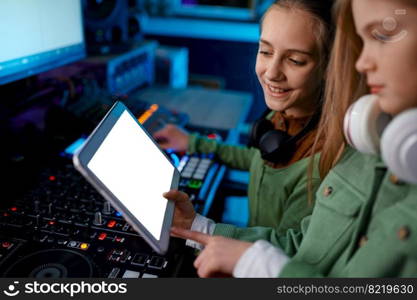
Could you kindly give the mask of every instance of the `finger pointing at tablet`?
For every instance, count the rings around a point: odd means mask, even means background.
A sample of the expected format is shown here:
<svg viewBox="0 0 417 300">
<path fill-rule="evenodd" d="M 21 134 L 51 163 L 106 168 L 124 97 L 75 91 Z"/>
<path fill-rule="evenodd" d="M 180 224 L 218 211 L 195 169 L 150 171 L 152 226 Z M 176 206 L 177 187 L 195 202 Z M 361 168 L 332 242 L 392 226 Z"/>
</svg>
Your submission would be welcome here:
<svg viewBox="0 0 417 300">
<path fill-rule="evenodd" d="M 190 229 L 195 217 L 196 213 L 192 204 L 187 194 L 176 190 L 172 190 L 162 195 L 167 199 L 173 201 L 175 204 L 174 216 L 172 226 L 181 228 L 186 229 Z"/>
<path fill-rule="evenodd" d="M 194 262 L 194 265 L 197 270 L 198 275 L 201 277 L 220 277 L 231 276 L 238 261 L 245 251 L 252 246 L 252 243 L 241 241 L 220 236 L 212 236 L 199 232 L 181 229 L 182 228 L 172 228 L 170 233 L 178 237 L 195 241 L 205 246 L 204 250 L 203 250 Z"/>
<path fill-rule="evenodd" d="M 197 242 L 205 246 L 208 242 L 211 236 L 210 235 L 195 231 L 186 230 L 181 228 L 176 227 L 172 227 L 171 229 L 171 233 L 177 237 L 179 237 L 185 239 L 189 239 Z"/>
</svg>

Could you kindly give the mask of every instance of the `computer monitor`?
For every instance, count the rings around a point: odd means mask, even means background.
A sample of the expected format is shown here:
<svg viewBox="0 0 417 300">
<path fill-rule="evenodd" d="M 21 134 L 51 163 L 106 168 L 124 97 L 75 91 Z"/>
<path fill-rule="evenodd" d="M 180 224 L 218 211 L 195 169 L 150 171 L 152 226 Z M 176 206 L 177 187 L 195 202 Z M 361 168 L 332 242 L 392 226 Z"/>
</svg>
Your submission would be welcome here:
<svg viewBox="0 0 417 300">
<path fill-rule="evenodd" d="M 63 65 L 84 58 L 86 53 L 83 32 L 81 0 L 0 0 L 0 85 L 4 84 L 43 72 Z"/>
</svg>

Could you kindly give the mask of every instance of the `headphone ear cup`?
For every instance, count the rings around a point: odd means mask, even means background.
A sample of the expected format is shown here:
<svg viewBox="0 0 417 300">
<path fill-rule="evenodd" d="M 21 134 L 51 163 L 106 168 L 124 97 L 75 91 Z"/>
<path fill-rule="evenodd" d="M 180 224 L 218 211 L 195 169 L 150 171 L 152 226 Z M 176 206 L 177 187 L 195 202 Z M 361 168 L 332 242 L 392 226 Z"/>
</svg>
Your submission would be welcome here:
<svg viewBox="0 0 417 300">
<path fill-rule="evenodd" d="M 261 152 L 262 158 L 271 162 L 276 162 L 285 161 L 287 158 L 289 148 L 288 141 L 291 137 L 286 132 L 277 130 L 270 130 L 261 137 L 259 141 L 259 148 Z"/>
<path fill-rule="evenodd" d="M 382 135 L 381 146 L 382 158 L 392 172 L 400 179 L 413 184 L 417 184 L 417 109 L 412 109 L 404 112 L 395 117 L 393 121 L 389 124 Z"/>
<path fill-rule="evenodd" d="M 344 132 L 347 142 L 353 147 L 362 153 L 375 154 L 379 154 L 380 137 L 385 127 L 391 119 L 387 114 L 383 113 L 377 104 L 377 95 L 367 95 L 362 97 L 350 106 L 344 118 Z"/>
<path fill-rule="evenodd" d="M 269 131 L 274 130 L 274 126 L 273 125 L 270 121 L 264 118 L 263 118 L 254 122 L 251 129 L 250 133 L 248 146 L 251 147 L 259 148 L 259 146 L 260 140 L 265 133 Z"/>
<path fill-rule="evenodd" d="M 288 134 L 282 131 L 274 130 L 266 133 L 262 136 L 259 142 L 259 147 L 263 153 L 271 153 L 275 151 L 281 147 L 289 138 Z"/>
</svg>

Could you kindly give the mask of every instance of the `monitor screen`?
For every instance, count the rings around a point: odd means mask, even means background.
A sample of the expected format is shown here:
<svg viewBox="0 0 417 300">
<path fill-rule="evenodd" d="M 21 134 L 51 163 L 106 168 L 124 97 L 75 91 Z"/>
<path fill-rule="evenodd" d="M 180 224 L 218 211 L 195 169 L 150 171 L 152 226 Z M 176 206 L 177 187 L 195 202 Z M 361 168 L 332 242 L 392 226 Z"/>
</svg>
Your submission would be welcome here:
<svg viewBox="0 0 417 300">
<path fill-rule="evenodd" d="M 0 0 L 0 84 L 3 84 L 37 74 L 80 59 L 85 58 L 85 47 L 83 33 L 81 0 Z"/>
</svg>

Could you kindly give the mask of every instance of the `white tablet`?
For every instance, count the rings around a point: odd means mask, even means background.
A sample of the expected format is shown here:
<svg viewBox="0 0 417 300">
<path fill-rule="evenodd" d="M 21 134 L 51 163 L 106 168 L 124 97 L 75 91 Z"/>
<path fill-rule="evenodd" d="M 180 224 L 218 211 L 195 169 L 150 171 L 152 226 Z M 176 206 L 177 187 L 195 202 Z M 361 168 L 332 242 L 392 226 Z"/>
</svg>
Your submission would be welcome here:
<svg viewBox="0 0 417 300">
<path fill-rule="evenodd" d="M 172 189 L 177 189 L 180 176 L 179 172 L 164 153 L 159 148 L 154 140 L 143 128 L 132 113 L 120 102 L 116 102 L 86 141 L 82 148 L 72 157 L 75 167 L 118 211 L 122 213 L 127 222 L 143 237 L 156 252 L 163 254 L 168 250 L 170 231 L 174 210 L 174 203 L 165 199 L 161 194 Z"/>
</svg>

